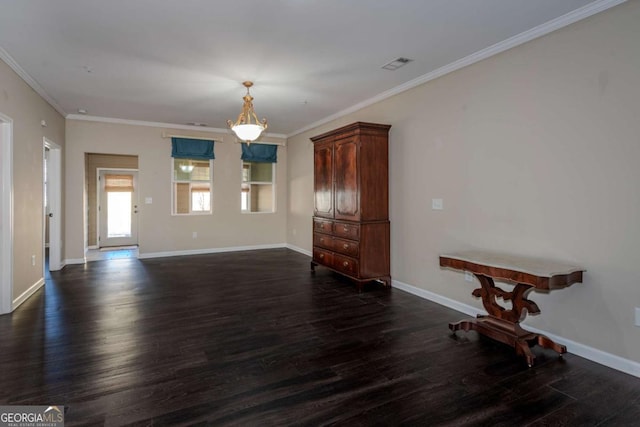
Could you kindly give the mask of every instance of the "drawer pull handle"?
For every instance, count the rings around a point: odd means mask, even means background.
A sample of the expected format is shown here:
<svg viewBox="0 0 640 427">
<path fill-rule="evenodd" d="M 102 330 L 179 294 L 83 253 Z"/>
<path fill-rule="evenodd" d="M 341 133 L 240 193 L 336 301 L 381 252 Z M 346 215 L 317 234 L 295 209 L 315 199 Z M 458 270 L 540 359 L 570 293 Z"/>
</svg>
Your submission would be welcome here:
<svg viewBox="0 0 640 427">
<path fill-rule="evenodd" d="M 324 254 L 320 254 L 319 257 L 321 259 L 325 258 L 324 257 Z"/>
<path fill-rule="evenodd" d="M 344 244 L 343 247 L 344 249 L 348 249 L 349 247 L 349 245 L 348 244 Z"/>
<path fill-rule="evenodd" d="M 349 262 L 348 261 L 344 261 L 343 264 L 344 267 L 348 267 L 349 266 Z"/>
<path fill-rule="evenodd" d="M 345 226 L 343 226 L 343 229 L 345 232 L 349 231 L 349 227 Z"/>
</svg>

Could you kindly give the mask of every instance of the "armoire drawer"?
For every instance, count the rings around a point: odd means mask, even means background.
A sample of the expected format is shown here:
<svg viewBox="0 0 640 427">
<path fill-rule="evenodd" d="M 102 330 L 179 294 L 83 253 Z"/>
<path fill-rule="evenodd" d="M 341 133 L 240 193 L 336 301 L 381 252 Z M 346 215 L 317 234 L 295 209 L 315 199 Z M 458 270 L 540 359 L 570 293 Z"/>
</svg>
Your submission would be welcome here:
<svg viewBox="0 0 640 427">
<path fill-rule="evenodd" d="M 356 224 L 337 222 L 333 222 L 333 234 L 336 236 L 345 238 L 353 240 L 359 240 L 360 232 L 360 224 Z"/>
<path fill-rule="evenodd" d="M 325 233 L 329 233 L 329 235 L 332 231 L 332 227 L 333 221 L 314 218 L 313 221 L 313 230 L 319 232 Z"/>
<path fill-rule="evenodd" d="M 358 276 L 359 270 L 358 261 L 355 259 L 337 254 L 333 254 L 333 268 L 338 271 L 342 272 L 348 275 L 356 277 Z"/>
<path fill-rule="evenodd" d="M 355 241 L 348 240 L 340 238 L 334 237 L 332 243 L 332 247 L 333 251 L 342 254 L 357 258 L 359 254 L 359 242 Z"/>
<path fill-rule="evenodd" d="M 333 265 L 334 255 L 333 253 L 322 249 L 323 248 L 319 248 L 313 247 L 313 258 L 314 262 L 330 267 Z"/>
<path fill-rule="evenodd" d="M 313 233 L 313 246 L 316 247 L 316 246 L 330 250 L 334 250 L 334 239 L 331 235 L 319 233 Z"/>
</svg>

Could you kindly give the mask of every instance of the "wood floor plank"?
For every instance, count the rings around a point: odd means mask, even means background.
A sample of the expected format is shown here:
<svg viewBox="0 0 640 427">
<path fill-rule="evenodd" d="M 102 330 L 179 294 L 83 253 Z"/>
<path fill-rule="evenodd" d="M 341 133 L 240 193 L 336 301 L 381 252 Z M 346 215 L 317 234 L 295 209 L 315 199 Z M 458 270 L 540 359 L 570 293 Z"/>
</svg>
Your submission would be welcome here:
<svg viewBox="0 0 640 427">
<path fill-rule="evenodd" d="M 69 266 L 48 276 L 46 285 L 12 314 L 0 316 L 0 404 L 65 404 L 67 426 L 176 425 L 256 426 L 271 425 L 505 425 L 516 426 L 632 425 L 640 417 L 640 380 L 570 354 L 560 359 L 553 351 L 534 348 L 538 363 L 531 369 L 508 347 L 472 332 L 451 334 L 447 324 L 464 317 L 459 313 L 404 292 L 372 284 L 361 294 L 349 280 L 322 269 L 311 275 L 308 257 L 286 249 L 267 250 L 142 260 L 116 259 Z"/>
</svg>

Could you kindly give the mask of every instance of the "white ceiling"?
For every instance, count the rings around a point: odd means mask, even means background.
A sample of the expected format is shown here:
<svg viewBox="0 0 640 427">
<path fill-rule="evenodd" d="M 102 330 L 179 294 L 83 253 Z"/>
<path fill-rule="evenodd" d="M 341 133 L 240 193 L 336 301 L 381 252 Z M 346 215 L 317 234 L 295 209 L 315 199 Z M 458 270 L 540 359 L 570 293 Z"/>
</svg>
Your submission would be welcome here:
<svg viewBox="0 0 640 427">
<path fill-rule="evenodd" d="M 475 52 L 492 52 L 509 47 L 621 2 L 612 0 L 245 0 L 225 1 L 199 0 L 0 0 L 0 55 L 63 114 L 77 114 L 79 108 L 86 109 L 91 116 L 179 124 L 199 122 L 214 128 L 225 128 L 227 119 L 235 119 L 240 110 L 245 90 L 240 83 L 246 79 L 256 82 L 251 91 L 258 116 L 269 119 L 269 132 L 290 135 L 326 119 L 421 82 L 471 60 Z M 400 56 L 415 60 L 397 71 L 382 70 L 381 66 Z"/>
</svg>

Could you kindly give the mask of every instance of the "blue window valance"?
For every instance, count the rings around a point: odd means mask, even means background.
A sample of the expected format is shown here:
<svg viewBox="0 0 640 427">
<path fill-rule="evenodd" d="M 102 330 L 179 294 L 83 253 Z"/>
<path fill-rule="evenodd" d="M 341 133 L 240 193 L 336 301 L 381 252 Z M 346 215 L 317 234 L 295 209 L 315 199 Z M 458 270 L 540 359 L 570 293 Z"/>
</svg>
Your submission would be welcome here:
<svg viewBox="0 0 640 427">
<path fill-rule="evenodd" d="M 242 151 L 241 159 L 245 161 L 257 162 L 276 163 L 277 161 L 277 145 L 268 144 L 256 143 L 249 145 L 245 143 L 241 143 Z"/>
<path fill-rule="evenodd" d="M 203 160 L 215 159 L 214 152 L 214 140 L 206 140 L 172 137 L 172 158 L 183 158 Z"/>
</svg>

